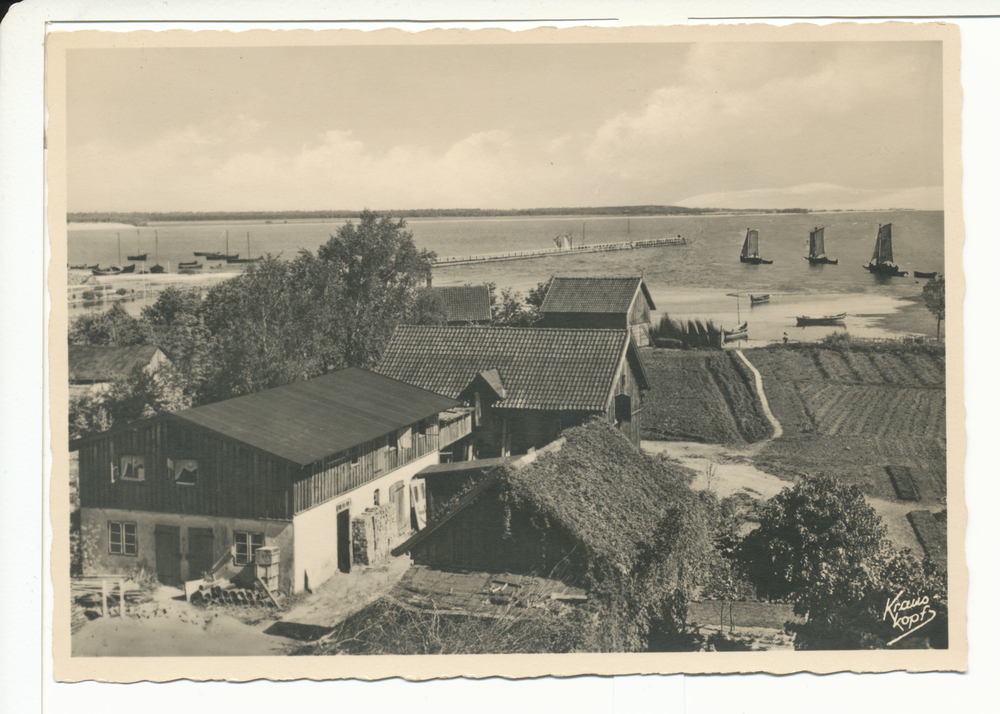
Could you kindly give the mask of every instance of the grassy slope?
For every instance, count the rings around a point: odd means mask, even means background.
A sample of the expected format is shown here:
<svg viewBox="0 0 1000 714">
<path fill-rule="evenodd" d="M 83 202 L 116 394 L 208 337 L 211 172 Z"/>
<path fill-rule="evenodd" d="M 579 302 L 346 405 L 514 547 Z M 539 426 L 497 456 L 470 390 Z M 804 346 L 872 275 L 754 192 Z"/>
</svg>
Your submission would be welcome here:
<svg viewBox="0 0 1000 714">
<path fill-rule="evenodd" d="M 653 388 L 643 399 L 643 438 L 650 440 L 692 441 L 725 444 L 740 444 L 765 438 L 770 432 L 770 427 L 760 408 L 759 402 L 752 388 L 734 366 L 730 354 L 717 351 L 646 349 L 642 354 Z"/>
</svg>

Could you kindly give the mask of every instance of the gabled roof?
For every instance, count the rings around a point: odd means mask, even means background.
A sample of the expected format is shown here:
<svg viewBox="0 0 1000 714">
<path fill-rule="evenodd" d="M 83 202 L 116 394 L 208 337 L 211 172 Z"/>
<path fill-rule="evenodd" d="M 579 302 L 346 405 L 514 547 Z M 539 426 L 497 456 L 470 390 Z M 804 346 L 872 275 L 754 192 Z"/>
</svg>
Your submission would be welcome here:
<svg viewBox="0 0 1000 714">
<path fill-rule="evenodd" d="M 382 374 L 451 397 L 459 397 L 470 383 L 482 373 L 495 369 L 507 396 L 495 404 L 498 408 L 550 410 L 603 411 L 606 407 L 619 365 L 629 351 L 638 356 L 627 330 L 487 327 L 398 326 L 376 369 Z"/>
<path fill-rule="evenodd" d="M 105 382 L 126 376 L 137 366 L 147 366 L 160 348 L 152 345 L 144 345 L 121 347 L 113 346 L 69 345 L 68 360 L 70 381 Z"/>
<path fill-rule="evenodd" d="M 553 277 L 540 310 L 541 313 L 627 313 L 640 289 L 650 309 L 655 311 L 655 306 L 642 277 L 592 278 L 581 278 Z"/>
<path fill-rule="evenodd" d="M 308 465 L 401 428 L 458 405 L 455 400 L 359 368 L 348 368 L 322 376 L 261 392 L 174 413 L 173 417 L 210 430 L 297 464 Z"/>
<path fill-rule="evenodd" d="M 431 289 L 442 298 L 448 322 L 487 322 L 492 319 L 491 306 L 491 299 L 489 288 L 486 284 L 448 287 L 436 287 Z"/>
</svg>

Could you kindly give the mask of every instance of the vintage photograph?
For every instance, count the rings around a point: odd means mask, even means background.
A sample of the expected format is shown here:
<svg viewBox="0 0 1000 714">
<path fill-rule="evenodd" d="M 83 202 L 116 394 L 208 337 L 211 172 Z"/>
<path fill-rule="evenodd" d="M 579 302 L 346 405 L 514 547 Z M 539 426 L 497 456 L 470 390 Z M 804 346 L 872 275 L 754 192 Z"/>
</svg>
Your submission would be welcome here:
<svg viewBox="0 0 1000 714">
<path fill-rule="evenodd" d="M 52 471 L 57 674 L 132 682 L 146 660 L 170 658 L 163 671 L 197 676 L 233 661 L 281 660 L 282 676 L 359 676 L 391 665 L 398 676 L 738 671 L 956 670 L 965 663 L 962 447 L 961 314 L 945 310 L 961 281 L 958 34 L 953 26 L 896 24 L 864 26 L 458 32 L 51 33 L 48 40 L 53 320 L 50 340 L 53 444 L 69 444 Z"/>
</svg>

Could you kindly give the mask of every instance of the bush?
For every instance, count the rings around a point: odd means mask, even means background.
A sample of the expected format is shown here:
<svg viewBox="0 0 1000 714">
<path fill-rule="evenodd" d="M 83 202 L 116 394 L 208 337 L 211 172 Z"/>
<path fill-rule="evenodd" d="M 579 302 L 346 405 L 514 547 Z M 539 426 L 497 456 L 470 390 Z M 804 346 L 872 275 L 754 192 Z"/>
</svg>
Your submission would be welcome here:
<svg viewBox="0 0 1000 714">
<path fill-rule="evenodd" d="M 82 296 L 84 300 L 94 300 L 97 296 L 94 290 L 88 290 L 83 292 Z"/>
<path fill-rule="evenodd" d="M 124 288 L 120 288 L 116 290 L 116 294 L 119 295 L 123 295 L 127 294 L 128 291 Z"/>
</svg>

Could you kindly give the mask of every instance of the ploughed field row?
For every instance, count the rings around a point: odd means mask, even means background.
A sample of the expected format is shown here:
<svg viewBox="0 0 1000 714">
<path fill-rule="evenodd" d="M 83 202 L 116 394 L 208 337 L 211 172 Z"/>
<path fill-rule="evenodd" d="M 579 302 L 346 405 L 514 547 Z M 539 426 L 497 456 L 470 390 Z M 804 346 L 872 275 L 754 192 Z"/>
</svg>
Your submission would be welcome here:
<svg viewBox="0 0 1000 714">
<path fill-rule="evenodd" d="M 753 387 L 752 375 L 735 354 L 727 352 L 645 349 L 642 356 L 652 383 L 652 390 L 644 397 L 642 423 L 642 438 L 649 440 L 673 440 L 715 443 L 743 443 L 763 440 L 771 434 L 771 427 L 763 413 L 759 399 Z"/>
</svg>

